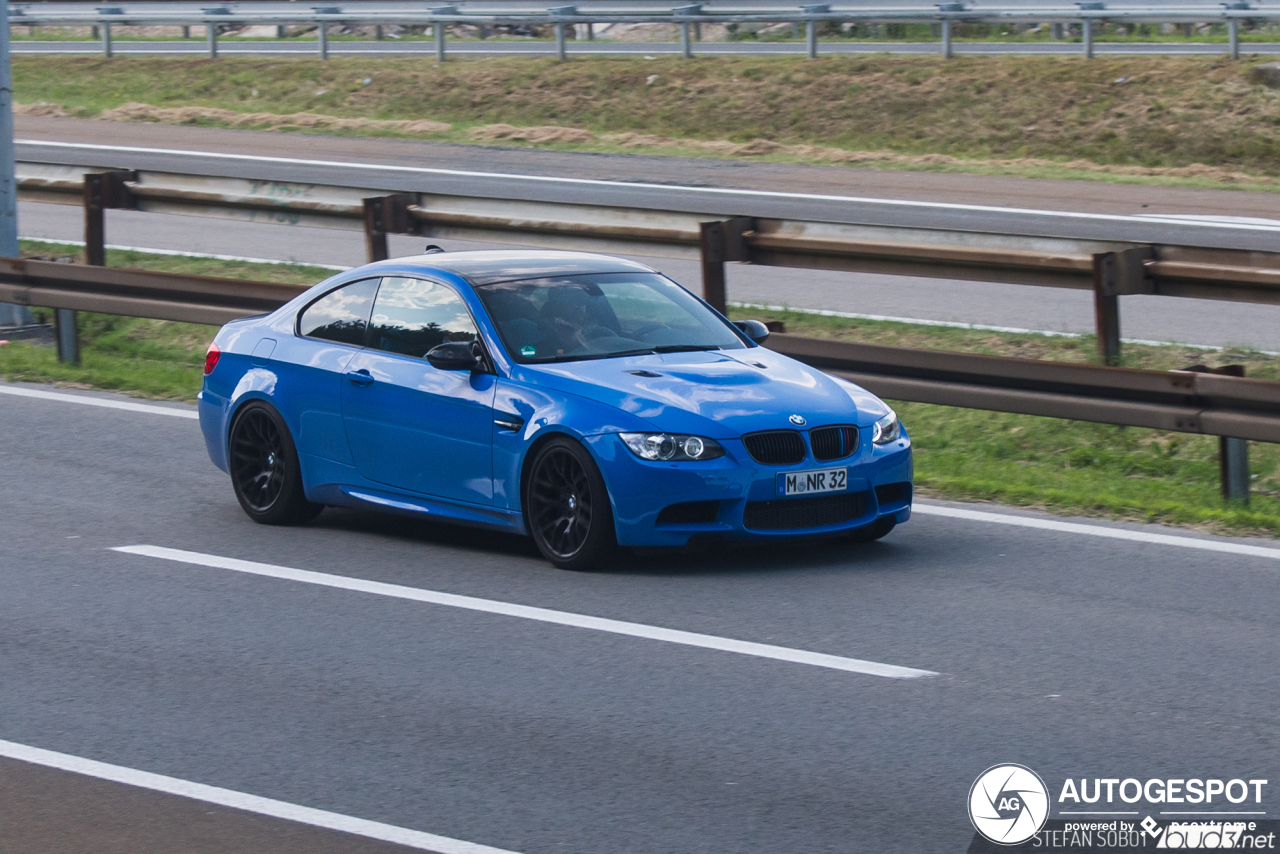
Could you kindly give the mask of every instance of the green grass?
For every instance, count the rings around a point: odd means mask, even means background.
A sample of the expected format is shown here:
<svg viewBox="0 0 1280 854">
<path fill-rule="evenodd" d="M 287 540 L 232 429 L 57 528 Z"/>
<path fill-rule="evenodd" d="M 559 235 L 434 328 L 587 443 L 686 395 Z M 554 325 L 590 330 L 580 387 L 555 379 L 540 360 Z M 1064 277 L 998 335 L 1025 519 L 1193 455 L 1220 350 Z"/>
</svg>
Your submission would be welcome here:
<svg viewBox="0 0 1280 854">
<path fill-rule="evenodd" d="M 1280 534 L 1280 446 L 1253 443 L 1249 446 L 1254 498 L 1248 509 L 1224 503 L 1218 492 L 1217 438 L 1212 437 L 893 401 L 914 441 L 917 487 L 922 495 L 1040 507 L 1054 512 L 1190 525 L 1226 533 Z M 192 401 L 200 387 L 203 357 L 215 327 L 81 313 L 82 366 L 59 365 L 53 348 L 15 344 L 0 347 L 0 377 L 10 381 L 48 382 L 75 387 L 108 389 L 153 398 Z M 1098 361 L 1093 339 L 1020 335 L 829 317 L 793 311 L 768 311 L 738 308 L 733 316 L 784 320 L 790 333 L 894 345 L 1088 363 Z M 109 251 L 109 265 L 312 285 L 331 273 L 317 268 L 242 263 Z M 1244 363 L 1250 376 L 1280 379 L 1280 358 L 1244 349 L 1209 352 L 1189 348 L 1127 345 L 1125 364 L 1152 369 Z M 58 244 L 23 243 L 23 255 L 58 256 L 75 252 Z"/>
<path fill-rule="evenodd" d="M 217 329 L 211 326 L 80 312 L 78 317 L 81 345 L 80 366 L 59 364 L 54 348 L 13 343 L 0 348 L 0 377 L 10 382 L 52 382 L 72 387 L 109 389 L 149 398 L 193 401 L 200 387 L 204 355 Z M 252 264 L 108 250 L 108 266 L 310 285 L 332 276 L 332 271 L 310 267 Z M 61 244 L 22 241 L 23 257 L 59 257 L 80 255 L 78 248 Z M 40 322 L 53 322 L 51 310 L 36 308 L 35 313 Z"/>
<path fill-rule="evenodd" d="M 560 125 L 588 130 L 597 137 L 584 143 L 548 143 L 553 148 L 731 157 L 758 156 L 738 151 L 699 149 L 694 143 L 767 141 L 829 150 L 762 153 L 758 159 L 838 162 L 845 152 L 882 152 L 888 160 L 847 160 L 860 166 L 1098 179 L 1190 186 L 1275 187 L 1280 176 L 1280 91 L 1249 83 L 1246 71 L 1261 58 L 1232 62 L 1222 57 L 1116 57 L 960 56 L 948 62 L 933 56 L 877 56 L 659 58 L 591 57 L 561 63 L 538 57 L 455 58 L 441 65 L 428 58 L 334 57 L 325 62 L 312 57 L 173 57 L 17 56 L 14 60 L 15 101 L 59 105 L 72 115 L 90 117 L 132 101 L 158 107 L 201 107 L 280 115 L 309 112 L 344 118 L 442 121 L 452 129 L 420 138 L 470 142 L 471 128 L 496 123 L 524 126 Z M 636 145 L 603 138 L 626 132 L 668 138 Z M 217 127 L 221 120 L 192 114 L 172 121 Z M 397 130 L 357 129 L 348 134 L 405 135 Z"/>
</svg>

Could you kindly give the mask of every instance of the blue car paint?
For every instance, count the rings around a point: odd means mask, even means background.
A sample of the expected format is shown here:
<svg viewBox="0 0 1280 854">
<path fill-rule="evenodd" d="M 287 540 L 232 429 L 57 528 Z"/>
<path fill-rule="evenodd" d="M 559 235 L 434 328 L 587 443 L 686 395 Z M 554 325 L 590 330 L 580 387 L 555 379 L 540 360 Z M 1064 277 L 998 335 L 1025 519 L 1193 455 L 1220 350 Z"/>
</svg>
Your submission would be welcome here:
<svg viewBox="0 0 1280 854">
<path fill-rule="evenodd" d="M 235 412 L 250 400 L 265 400 L 281 414 L 297 444 L 306 494 L 311 501 L 433 517 L 452 522 L 525 533 L 519 485 L 532 448 L 553 434 L 576 439 L 594 456 L 609 489 L 619 544 L 629 546 L 681 546 L 697 535 L 772 540 L 855 529 L 885 517 L 902 523 L 910 517 L 911 497 L 880 507 L 873 486 L 912 481 L 911 446 L 906 432 L 887 446 L 871 443 L 872 425 L 890 410 L 878 398 L 855 385 L 756 345 L 736 350 L 641 355 L 544 364 L 519 364 L 510 358 L 472 285 L 570 272 L 652 271 L 643 265 L 606 256 L 553 252 L 473 252 L 403 258 L 367 265 L 329 278 L 268 315 L 231 321 L 214 338 L 222 354 L 199 394 L 200 421 L 211 460 L 226 472 L 228 435 Z M 425 277 L 451 286 L 465 301 L 494 364 L 495 374 L 435 370 L 419 359 L 296 335 L 297 314 L 320 295 L 351 282 L 381 276 Z M 746 502 L 778 500 L 775 486 L 778 473 L 847 466 L 851 491 L 868 490 L 867 512 L 861 518 L 826 527 L 769 531 L 744 529 L 742 519 Z M 859 427 L 860 446 L 852 457 L 833 463 L 813 460 L 782 467 L 756 464 L 739 440 L 744 433 L 792 427 L 787 418 L 801 413 L 811 427 L 841 423 Z M 620 441 L 619 432 L 690 433 L 718 440 L 726 455 L 695 462 L 649 462 L 637 457 Z M 715 522 L 657 525 L 658 513 L 671 503 L 721 501 Z M 374 382 L 357 386 L 346 376 L 364 370 Z"/>
</svg>

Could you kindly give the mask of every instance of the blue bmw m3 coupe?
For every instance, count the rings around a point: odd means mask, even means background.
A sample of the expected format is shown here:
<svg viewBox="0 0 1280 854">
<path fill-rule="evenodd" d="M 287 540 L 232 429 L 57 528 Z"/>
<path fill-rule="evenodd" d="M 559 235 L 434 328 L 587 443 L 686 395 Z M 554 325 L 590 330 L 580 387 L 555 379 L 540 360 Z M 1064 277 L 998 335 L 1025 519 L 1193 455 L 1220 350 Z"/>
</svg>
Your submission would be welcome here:
<svg viewBox="0 0 1280 854">
<path fill-rule="evenodd" d="M 371 508 L 530 535 L 551 563 L 570 570 L 600 566 L 616 547 L 679 546 L 707 538 L 769 540 L 840 533 L 863 541 L 882 537 L 911 515 L 912 461 L 909 439 L 891 408 L 866 390 L 760 346 L 769 333 L 759 321 L 731 322 L 681 286 L 642 264 L 604 255 L 543 251 L 434 252 L 365 265 L 330 278 L 268 315 L 239 319 L 221 328 L 208 352 L 198 412 L 209 455 L 227 473 L 244 512 L 262 524 L 309 521 L 327 505 Z"/>
</svg>

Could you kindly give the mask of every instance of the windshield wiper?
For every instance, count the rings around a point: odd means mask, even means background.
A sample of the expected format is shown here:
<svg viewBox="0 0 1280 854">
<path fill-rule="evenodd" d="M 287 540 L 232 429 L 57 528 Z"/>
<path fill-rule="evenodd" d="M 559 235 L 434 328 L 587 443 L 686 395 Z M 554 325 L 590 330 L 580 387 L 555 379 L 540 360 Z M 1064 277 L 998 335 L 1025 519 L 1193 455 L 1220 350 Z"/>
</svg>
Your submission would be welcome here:
<svg viewBox="0 0 1280 854">
<path fill-rule="evenodd" d="M 652 352 L 657 353 L 664 353 L 687 352 L 718 350 L 723 349 L 721 345 L 662 345 L 651 348 Z"/>
</svg>

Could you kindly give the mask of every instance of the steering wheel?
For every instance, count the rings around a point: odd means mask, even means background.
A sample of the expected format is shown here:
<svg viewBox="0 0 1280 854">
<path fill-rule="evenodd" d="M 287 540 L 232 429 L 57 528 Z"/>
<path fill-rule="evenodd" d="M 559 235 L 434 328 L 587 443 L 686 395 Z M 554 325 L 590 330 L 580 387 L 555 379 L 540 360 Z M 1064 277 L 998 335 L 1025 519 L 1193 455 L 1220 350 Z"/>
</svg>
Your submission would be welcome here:
<svg viewBox="0 0 1280 854">
<path fill-rule="evenodd" d="M 628 333 L 628 337 L 640 338 L 649 333 L 662 329 L 669 328 L 664 324 L 655 322 L 646 324 Z"/>
</svg>

